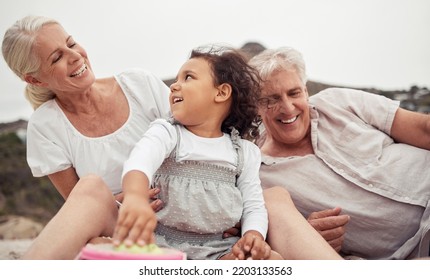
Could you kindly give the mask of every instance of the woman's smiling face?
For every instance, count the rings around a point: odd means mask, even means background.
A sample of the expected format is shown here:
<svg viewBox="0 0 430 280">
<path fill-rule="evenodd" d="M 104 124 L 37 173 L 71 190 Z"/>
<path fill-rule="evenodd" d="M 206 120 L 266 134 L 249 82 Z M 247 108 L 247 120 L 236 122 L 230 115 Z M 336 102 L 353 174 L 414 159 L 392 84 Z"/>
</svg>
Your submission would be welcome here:
<svg viewBox="0 0 430 280">
<path fill-rule="evenodd" d="M 33 75 L 40 83 L 36 85 L 48 88 L 57 93 L 62 92 L 77 91 L 81 91 L 86 89 L 93 84 L 95 77 L 91 70 L 86 51 L 78 44 L 74 40 L 59 24 L 48 24 L 41 29 L 38 33 L 33 48 L 34 51 L 39 57 L 41 64 L 38 72 Z"/>
</svg>

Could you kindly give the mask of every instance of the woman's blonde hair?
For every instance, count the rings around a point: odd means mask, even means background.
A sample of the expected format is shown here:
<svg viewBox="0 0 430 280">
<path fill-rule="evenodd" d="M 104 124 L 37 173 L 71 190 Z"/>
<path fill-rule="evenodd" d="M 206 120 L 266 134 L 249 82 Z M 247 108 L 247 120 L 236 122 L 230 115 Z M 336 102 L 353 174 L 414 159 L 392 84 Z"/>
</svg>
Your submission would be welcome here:
<svg viewBox="0 0 430 280">
<path fill-rule="evenodd" d="M 15 22 L 5 33 L 2 45 L 2 53 L 5 60 L 9 67 L 21 80 L 25 81 L 25 75 L 35 73 L 39 70 L 40 64 L 40 58 L 32 51 L 37 33 L 42 27 L 48 24 L 59 24 L 56 20 L 41 16 L 27 16 Z M 27 84 L 25 91 L 25 96 L 32 106 L 35 109 L 45 102 L 55 97 L 55 93 L 48 89 L 32 85 L 33 84 Z"/>
</svg>

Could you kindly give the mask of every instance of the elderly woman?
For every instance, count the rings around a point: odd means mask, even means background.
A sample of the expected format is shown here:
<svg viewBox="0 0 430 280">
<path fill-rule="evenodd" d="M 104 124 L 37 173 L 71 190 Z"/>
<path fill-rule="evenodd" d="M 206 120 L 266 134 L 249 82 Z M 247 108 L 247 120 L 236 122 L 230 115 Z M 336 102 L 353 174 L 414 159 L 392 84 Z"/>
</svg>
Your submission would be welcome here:
<svg viewBox="0 0 430 280">
<path fill-rule="evenodd" d="M 265 136 L 260 145 L 262 153 L 262 164 L 260 172 L 263 187 L 283 186 L 289 193 L 299 211 L 306 217 L 313 212 L 340 207 L 350 218 L 346 228 L 341 254 L 370 259 L 403 259 L 429 256 L 430 224 L 430 174 L 427 170 L 430 160 L 430 116 L 399 108 L 399 102 L 378 95 L 350 89 L 331 88 L 309 97 L 306 87 L 305 63 L 300 53 L 293 49 L 285 47 L 273 50 L 267 50 L 252 58 L 250 64 L 257 68 L 263 80 L 263 90 L 259 101 L 261 118 L 265 128 Z M 284 245 L 282 222 L 286 213 L 272 209 L 270 221 L 269 233 L 272 248 L 282 254 Z M 272 207 L 277 207 L 283 204 L 275 203 Z M 278 187 L 274 192 L 283 193 Z"/>
<path fill-rule="evenodd" d="M 115 200 L 122 201 L 121 174 L 125 160 L 136 143 L 140 140 L 152 121 L 169 116 L 169 88 L 159 79 L 144 70 L 129 70 L 108 78 L 96 79 L 86 52 L 63 28 L 57 21 L 44 17 L 30 16 L 19 20 L 5 32 L 2 47 L 3 56 L 10 68 L 27 84 L 26 95 L 35 110 L 29 122 L 27 139 L 28 143 L 27 157 L 30 168 L 35 176 L 48 176 L 56 188 L 65 199 L 65 203 L 36 239 L 24 257 L 26 259 L 74 259 L 86 243 L 100 236 L 112 236 L 118 215 L 118 210 Z M 313 259 L 336 259 L 341 258 L 306 222 L 290 201 L 284 205 L 290 214 L 290 220 L 286 225 L 286 234 L 291 236 L 287 242 L 290 258 Z M 152 205 L 155 210 L 160 207 L 160 200 L 155 200 Z"/>
<path fill-rule="evenodd" d="M 73 258 L 89 240 L 100 235 L 112 235 L 118 213 L 115 200 L 122 200 L 120 180 L 124 162 L 137 141 L 141 138 L 151 122 L 157 118 L 169 116 L 168 88 L 161 80 L 144 70 L 136 69 L 128 70 L 108 78 L 96 79 L 87 54 L 83 47 L 54 19 L 36 16 L 28 16 L 18 21 L 6 31 L 2 46 L 3 57 L 17 76 L 27 83 L 26 96 L 35 110 L 29 121 L 27 132 L 27 160 L 34 176 L 47 176 L 66 201 L 54 219 L 49 223 L 24 258 L 60 259 L 65 258 Z"/>
</svg>

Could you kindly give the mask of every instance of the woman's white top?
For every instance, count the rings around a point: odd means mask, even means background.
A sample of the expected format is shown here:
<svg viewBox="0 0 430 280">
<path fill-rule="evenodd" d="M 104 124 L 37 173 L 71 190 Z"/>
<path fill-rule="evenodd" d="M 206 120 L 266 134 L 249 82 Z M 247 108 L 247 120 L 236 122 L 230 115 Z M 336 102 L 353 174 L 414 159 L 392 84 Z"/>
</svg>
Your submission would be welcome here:
<svg viewBox="0 0 430 280">
<path fill-rule="evenodd" d="M 73 166 L 80 178 L 89 174 L 95 174 L 101 176 L 110 189 L 115 194 L 121 192 L 121 176 L 124 162 L 128 157 L 136 142 L 140 140 L 152 121 L 158 118 L 168 118 L 170 109 L 168 98 L 170 90 L 161 80 L 145 70 L 137 69 L 132 69 L 114 76 L 126 96 L 130 109 L 130 114 L 125 124 L 113 133 L 100 137 L 88 137 L 83 135 L 72 125 L 58 105 L 55 100 L 48 101 L 35 110 L 29 121 L 27 131 L 27 160 L 32 172 L 35 177 L 41 177 L 61 171 Z M 104 121 L 109 122 L 109 118 Z"/>
</svg>

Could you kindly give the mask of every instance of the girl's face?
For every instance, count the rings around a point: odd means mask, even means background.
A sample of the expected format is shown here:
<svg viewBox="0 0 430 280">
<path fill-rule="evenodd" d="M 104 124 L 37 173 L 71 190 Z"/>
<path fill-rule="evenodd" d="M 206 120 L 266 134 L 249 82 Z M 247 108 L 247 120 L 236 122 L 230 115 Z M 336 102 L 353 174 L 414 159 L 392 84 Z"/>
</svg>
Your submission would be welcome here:
<svg viewBox="0 0 430 280">
<path fill-rule="evenodd" d="M 185 126 L 198 126 L 210 121 L 212 110 L 215 104 L 214 100 L 218 92 L 218 88 L 214 84 L 211 66 L 204 58 L 192 58 L 183 64 L 178 73 L 176 81 L 170 87 L 171 91 L 170 96 L 170 102 L 171 110 L 175 119 Z"/>
<path fill-rule="evenodd" d="M 89 63 L 86 51 L 78 44 L 74 40 L 71 36 L 67 34 L 63 28 L 57 24 L 47 24 L 38 32 L 33 50 L 39 58 L 42 63 L 38 72 L 34 74 L 30 74 L 31 77 L 26 76 L 26 81 L 39 86 L 48 88 L 56 93 L 69 92 L 81 92 L 91 86 L 95 79 Z"/>
</svg>

